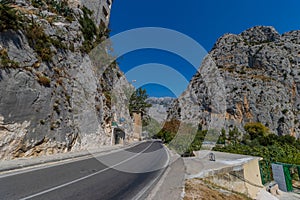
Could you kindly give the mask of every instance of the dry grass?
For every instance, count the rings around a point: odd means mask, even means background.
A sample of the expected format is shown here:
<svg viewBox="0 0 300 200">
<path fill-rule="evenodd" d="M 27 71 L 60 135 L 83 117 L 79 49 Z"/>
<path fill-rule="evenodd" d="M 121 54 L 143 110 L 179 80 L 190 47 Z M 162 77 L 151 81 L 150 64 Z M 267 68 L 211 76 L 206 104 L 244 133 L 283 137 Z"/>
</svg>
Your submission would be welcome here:
<svg viewBox="0 0 300 200">
<path fill-rule="evenodd" d="M 38 82 L 42 85 L 46 87 L 50 87 L 51 83 L 51 79 L 41 74 L 36 75 L 38 76 Z"/>
<path fill-rule="evenodd" d="M 20 12 L 24 14 L 28 14 L 31 15 L 33 14 L 37 14 L 37 12 L 36 11 L 27 9 L 28 8 L 21 7 L 17 5 L 12 5 L 12 7 L 13 7 Z"/>
<path fill-rule="evenodd" d="M 225 190 L 208 184 L 199 179 L 191 179 L 186 181 L 185 186 L 185 195 L 184 200 L 229 200 L 227 199 L 234 200 L 248 200 L 249 198 L 243 196 L 238 194 L 233 193 L 230 191 Z"/>
</svg>

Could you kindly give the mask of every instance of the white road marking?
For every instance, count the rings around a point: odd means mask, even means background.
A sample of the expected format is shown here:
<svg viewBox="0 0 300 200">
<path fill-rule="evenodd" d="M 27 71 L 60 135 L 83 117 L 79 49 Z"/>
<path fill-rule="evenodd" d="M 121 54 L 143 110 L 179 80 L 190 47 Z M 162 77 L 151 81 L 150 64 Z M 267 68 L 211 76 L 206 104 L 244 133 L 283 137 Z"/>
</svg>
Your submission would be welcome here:
<svg viewBox="0 0 300 200">
<path fill-rule="evenodd" d="M 148 149 L 149 149 L 153 142 L 151 142 L 149 146 L 142 151 L 138 153 L 133 156 L 126 159 L 119 163 L 104 169 L 89 175 L 74 180 L 57 186 L 40 192 L 26 197 L 21 199 L 21 200 L 25 200 L 36 197 L 49 192 L 62 188 L 75 183 L 86 179 L 101 173 L 115 167 L 128 161 L 138 156 L 144 152 Z"/>
<path fill-rule="evenodd" d="M 161 172 L 159 176 L 158 176 L 153 180 L 145 187 L 132 199 L 134 200 L 138 200 L 143 196 L 146 191 L 147 193 L 147 189 L 148 191 L 152 185 L 160 178 L 161 178 L 161 175 L 165 172 L 167 171 L 165 170 Z M 167 159 L 166 166 L 162 167 L 165 168 L 169 165 L 170 159 L 170 157 L 169 153 L 164 146 L 163 147 L 167 154 Z"/>
<path fill-rule="evenodd" d="M 42 169 L 51 168 L 49 167 L 54 167 L 74 162 L 79 161 L 90 159 L 93 157 L 96 157 L 108 155 L 114 153 L 116 153 L 120 151 L 127 151 L 125 150 L 146 142 L 142 142 L 135 145 L 120 149 L 114 149 L 111 151 L 107 152 L 91 153 L 88 155 L 86 155 L 78 157 L 69 158 L 56 161 L 43 163 L 35 165 L 22 168 L 3 172 L 0 173 L 0 179 L 3 178 L 7 177 L 21 174 Z"/>
</svg>

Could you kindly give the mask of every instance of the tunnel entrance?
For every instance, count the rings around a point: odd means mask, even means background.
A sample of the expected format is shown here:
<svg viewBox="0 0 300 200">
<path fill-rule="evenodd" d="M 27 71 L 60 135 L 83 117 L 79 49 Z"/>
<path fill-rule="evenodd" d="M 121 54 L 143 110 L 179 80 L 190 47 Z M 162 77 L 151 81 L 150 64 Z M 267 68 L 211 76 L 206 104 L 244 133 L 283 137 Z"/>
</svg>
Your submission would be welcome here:
<svg viewBox="0 0 300 200">
<path fill-rule="evenodd" d="M 114 136 L 114 143 L 115 145 L 119 144 L 123 144 L 123 143 L 125 139 L 125 133 L 122 129 L 118 128 L 114 128 L 114 132 L 113 130 Z"/>
</svg>

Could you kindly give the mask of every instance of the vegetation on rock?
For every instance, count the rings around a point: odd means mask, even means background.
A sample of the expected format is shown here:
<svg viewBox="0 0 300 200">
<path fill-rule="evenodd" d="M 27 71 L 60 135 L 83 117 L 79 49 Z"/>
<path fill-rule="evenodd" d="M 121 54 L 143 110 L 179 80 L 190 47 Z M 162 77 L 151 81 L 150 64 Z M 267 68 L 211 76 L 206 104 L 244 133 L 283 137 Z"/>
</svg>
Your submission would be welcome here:
<svg viewBox="0 0 300 200">
<path fill-rule="evenodd" d="M 18 11 L 12 6 L 9 0 L 0 0 L 0 32 L 11 29 L 13 30 L 17 30 L 20 28 L 20 24 L 21 16 L 20 16 Z"/>
<path fill-rule="evenodd" d="M 45 33 L 42 26 L 38 24 L 32 19 L 31 23 L 26 27 L 25 28 L 25 32 L 29 42 L 29 44 L 36 52 L 39 56 L 42 61 L 50 61 L 53 55 L 53 54 L 51 51 L 51 40 Z"/>
<path fill-rule="evenodd" d="M 70 22 L 74 20 L 74 14 L 72 10 L 68 5 L 68 2 L 65 0 L 60 1 L 54 0 L 31 0 L 31 2 L 34 7 L 42 9 L 47 8 L 49 11 L 54 13 L 65 17 L 66 19 L 66 20 L 70 21 Z"/>
<path fill-rule="evenodd" d="M 84 40 L 83 45 L 82 43 L 81 51 L 85 53 L 88 53 L 99 44 L 108 37 L 110 31 L 106 26 L 101 23 L 99 27 L 97 27 L 95 23 L 91 18 L 91 16 L 93 13 L 92 11 L 85 7 L 82 8 L 83 12 L 83 17 L 79 18 L 79 22 L 81 26 L 81 30 L 83 34 Z"/>
<path fill-rule="evenodd" d="M 185 121 L 191 121 L 195 119 L 201 119 L 200 123 L 206 129 L 215 122 L 213 120 L 216 113 L 223 113 L 227 116 L 224 119 L 225 124 L 224 128 L 228 133 L 230 128 L 236 127 L 240 130 L 244 130 L 243 125 L 254 120 L 259 121 L 267 126 L 270 132 L 280 135 L 291 134 L 299 139 L 300 127 L 298 117 L 300 105 L 299 104 L 299 86 L 300 66 L 297 60 L 299 51 L 299 44 L 298 40 L 300 31 L 292 31 L 280 35 L 273 27 L 257 26 L 244 31 L 239 34 L 226 34 L 218 39 L 213 48 L 207 57 L 207 62 L 203 62 L 199 70 L 192 79 L 187 89 L 173 104 L 169 111 L 168 120 L 175 118 Z M 256 137 L 254 134 L 250 137 Z"/>
<path fill-rule="evenodd" d="M 22 156 L 30 156 L 37 153 L 39 155 L 48 154 L 49 145 L 58 152 L 65 152 L 65 150 L 82 149 L 92 145 L 96 146 L 109 144 L 111 132 L 106 127 L 110 125 L 113 112 L 112 107 L 108 107 L 115 98 L 112 89 L 120 96 L 120 104 L 125 106 L 128 102 L 121 88 L 113 88 L 116 80 L 120 79 L 121 85 L 127 85 L 126 79 L 121 79 L 122 73 L 115 62 L 109 66 L 101 67 L 113 59 L 97 54 L 93 56 L 85 54 L 106 38 L 109 31 L 103 23 L 98 28 L 94 23 L 92 13 L 85 8 L 76 7 L 69 7 L 66 0 L 36 0 L 22 1 L 0 0 L 0 33 L 1 37 L 0 52 L 0 83 L 1 91 L 6 97 L 1 99 L 0 107 L 2 116 L 6 119 L 4 124 L 15 124 L 15 117 L 21 113 L 26 113 L 20 116 L 22 121 L 29 121 L 24 129 L 15 128 L 11 131 L 7 129 L 3 135 L 5 141 L 10 141 L 2 145 L 0 156 L 11 158 Z M 126 139 L 130 140 L 132 136 L 132 122 L 126 106 L 115 117 L 125 119 Z M 85 113 L 93 113 L 97 109 L 97 115 L 88 115 L 74 121 L 74 117 Z M 77 140 L 79 132 L 83 133 L 92 132 L 81 137 L 85 142 Z M 43 146 L 41 151 L 36 149 L 36 145 Z M 83 44 L 87 44 L 85 50 L 81 52 Z M 22 103 L 11 99 L 22 99 Z M 42 138 L 50 138 L 49 142 Z M 84 1 L 83 5 L 90 5 Z M 10 69 L 18 67 L 17 70 Z M 80 65 L 86 61 L 85 65 Z M 43 145 L 38 141 L 43 141 Z"/>
<path fill-rule="evenodd" d="M 50 87 L 51 81 L 51 79 L 44 75 L 40 74 L 38 74 L 38 82 L 42 85 L 46 87 Z"/>
<path fill-rule="evenodd" d="M 14 61 L 9 58 L 7 53 L 6 49 L 2 48 L 4 49 L 0 50 L 0 68 L 17 68 L 19 67 L 19 63 Z"/>
</svg>

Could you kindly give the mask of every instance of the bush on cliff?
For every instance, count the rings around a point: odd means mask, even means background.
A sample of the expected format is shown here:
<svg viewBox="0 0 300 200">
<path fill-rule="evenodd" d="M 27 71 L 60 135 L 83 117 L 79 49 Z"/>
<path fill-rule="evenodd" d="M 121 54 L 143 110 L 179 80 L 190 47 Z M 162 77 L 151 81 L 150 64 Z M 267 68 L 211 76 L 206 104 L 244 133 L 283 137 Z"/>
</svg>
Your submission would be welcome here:
<svg viewBox="0 0 300 200">
<path fill-rule="evenodd" d="M 18 30 L 20 26 L 20 18 L 21 18 L 18 12 L 10 3 L 10 1 L 6 0 L 0 0 L 0 32 L 11 29 L 14 30 Z"/>
</svg>

